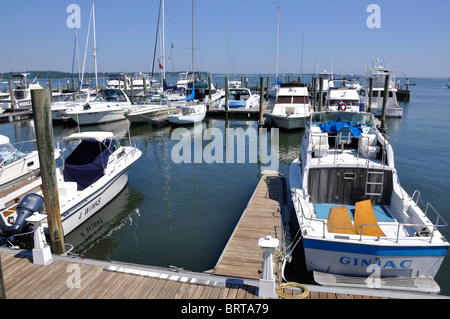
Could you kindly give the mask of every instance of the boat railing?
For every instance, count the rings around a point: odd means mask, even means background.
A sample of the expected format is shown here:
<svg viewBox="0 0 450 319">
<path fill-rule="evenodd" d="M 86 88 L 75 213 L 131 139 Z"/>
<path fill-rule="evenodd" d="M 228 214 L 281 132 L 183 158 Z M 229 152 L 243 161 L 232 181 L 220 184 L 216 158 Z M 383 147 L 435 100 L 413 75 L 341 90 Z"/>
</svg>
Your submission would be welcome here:
<svg viewBox="0 0 450 319">
<path fill-rule="evenodd" d="M 395 238 L 395 242 L 398 243 L 400 238 L 401 230 L 407 227 L 415 228 L 420 230 L 415 232 L 414 236 L 401 237 L 407 240 L 409 239 L 416 240 L 419 238 L 426 239 L 431 243 L 434 237 L 436 231 L 438 227 L 445 227 L 449 225 L 429 202 L 427 205 L 424 214 L 427 215 L 429 207 L 436 215 L 436 222 L 431 224 L 417 223 L 393 223 L 392 225 L 384 224 L 383 227 L 385 229 L 391 227 L 396 227 L 395 236 L 388 236 L 385 238 Z M 321 219 L 312 217 L 308 217 L 305 213 L 301 204 L 299 196 L 296 196 L 296 203 L 301 212 L 301 217 L 303 221 L 316 222 L 322 224 L 322 238 L 326 238 L 327 219 Z M 364 227 L 373 226 L 379 226 L 379 224 L 361 224 L 361 230 L 359 236 L 359 241 L 362 241 L 364 233 L 363 230 Z M 297 191 L 295 187 L 293 191 L 295 195 Z M 303 226 L 312 227 L 311 225 L 306 225 L 305 222 Z M 431 232 L 427 229 L 431 226 Z"/>
</svg>

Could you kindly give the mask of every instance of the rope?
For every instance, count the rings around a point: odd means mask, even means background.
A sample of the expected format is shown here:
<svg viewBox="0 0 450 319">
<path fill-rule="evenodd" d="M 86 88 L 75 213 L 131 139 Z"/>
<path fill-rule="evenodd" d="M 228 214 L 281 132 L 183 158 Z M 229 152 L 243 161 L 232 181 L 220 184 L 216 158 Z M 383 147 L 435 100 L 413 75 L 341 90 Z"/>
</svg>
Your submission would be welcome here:
<svg viewBox="0 0 450 319">
<path fill-rule="evenodd" d="M 306 298 L 309 294 L 309 290 L 303 285 L 299 283 L 293 282 L 285 282 L 287 283 L 282 283 L 277 286 L 275 290 L 278 296 L 279 296 L 284 299 L 302 299 Z M 283 292 L 286 287 L 292 287 L 301 288 L 299 289 L 303 291 L 300 295 L 289 295 Z"/>
</svg>

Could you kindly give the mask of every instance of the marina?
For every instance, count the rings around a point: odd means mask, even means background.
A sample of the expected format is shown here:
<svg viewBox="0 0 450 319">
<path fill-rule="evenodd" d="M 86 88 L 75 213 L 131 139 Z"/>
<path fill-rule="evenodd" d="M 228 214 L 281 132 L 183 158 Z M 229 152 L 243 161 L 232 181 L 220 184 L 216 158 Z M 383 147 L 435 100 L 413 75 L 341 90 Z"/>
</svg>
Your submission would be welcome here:
<svg viewBox="0 0 450 319">
<path fill-rule="evenodd" d="M 245 13 L 251 22 L 249 3 L 241 3 L 231 22 L 206 13 L 211 6 L 225 14 L 231 7 L 193 1 L 175 6 L 171 1 L 162 0 L 119 9 L 116 3 L 56 5 L 48 11 L 66 9 L 66 30 L 60 31 L 52 13 L 45 22 L 59 43 L 48 43 L 47 53 L 40 56 L 43 44 L 36 44 L 36 60 L 21 59 L 19 43 L 5 38 L 16 46 L 1 57 L 0 85 L 0 298 L 13 300 L 44 299 L 121 299 L 214 300 L 236 304 L 241 300 L 249 300 L 246 305 L 259 305 L 258 315 L 286 308 L 278 299 L 450 299 L 450 287 L 448 183 L 450 148 L 443 138 L 448 135 L 450 114 L 449 83 L 444 64 L 432 67 L 439 59 L 432 55 L 417 65 L 401 43 L 395 49 L 386 28 L 391 17 L 384 15 L 380 28 L 381 5 L 368 5 L 366 12 L 369 17 L 351 42 L 358 53 L 335 50 L 326 63 L 322 57 L 349 40 L 347 34 L 327 39 L 327 51 L 303 34 L 304 25 L 294 30 L 291 16 L 298 4 L 281 0 L 274 25 L 275 7 L 251 6 L 264 22 L 246 40 L 236 30 L 236 18 Z M 222 309 L 182 301 L 166 313 L 217 315 Z M 369 51 L 384 58 L 363 56 L 375 39 L 376 32 L 385 35 L 388 52 Z M 118 12 L 134 14 L 126 33 L 110 22 Z M 324 18 L 341 11 L 352 17 L 354 6 L 323 7 Z M 80 57 L 78 33 L 86 35 L 83 61 Z M 431 43 L 416 49 L 421 52 L 438 52 Z M 147 20 L 144 37 L 133 29 Z M 72 61 L 72 72 L 35 70 L 67 69 L 67 59 Z M 23 18 L 43 20 L 25 10 Z M 319 9 L 316 4 L 308 3 L 303 7 Z M 313 31 L 323 32 L 326 22 Z M 180 30 L 185 32 L 183 48 Z"/>
</svg>

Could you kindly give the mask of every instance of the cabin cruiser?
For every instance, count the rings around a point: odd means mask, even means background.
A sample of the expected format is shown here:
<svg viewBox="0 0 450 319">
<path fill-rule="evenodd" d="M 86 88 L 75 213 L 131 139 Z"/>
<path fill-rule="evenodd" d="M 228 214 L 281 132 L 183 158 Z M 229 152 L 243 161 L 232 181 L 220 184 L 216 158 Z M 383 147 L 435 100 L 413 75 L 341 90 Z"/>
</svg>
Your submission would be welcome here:
<svg viewBox="0 0 450 319">
<path fill-rule="evenodd" d="M 141 98 L 136 100 L 136 103 L 128 109 L 125 113 L 126 118 L 132 123 L 157 123 L 162 122 L 168 119 L 168 115 L 176 110 L 176 107 L 168 105 L 168 100 L 162 96 L 158 95 L 153 95 Z"/>
<path fill-rule="evenodd" d="M 31 75 L 27 73 L 20 73 L 22 74 L 13 75 L 12 78 L 14 84 L 13 91 L 14 107 L 16 111 L 21 110 L 31 110 L 31 90 L 43 89 L 37 80 L 37 76 Z M 13 109 L 11 98 L 10 96 L 9 99 L 0 100 L 0 108 L 4 111 Z"/>
<path fill-rule="evenodd" d="M 124 92 L 123 90 L 115 89 L 101 89 L 98 93 L 96 98 L 91 102 L 79 105 L 66 111 L 67 115 L 80 125 L 97 124 L 122 120 L 126 120 L 125 113 L 132 104 L 128 96 Z"/>
<path fill-rule="evenodd" d="M 377 116 L 382 116 L 382 112 L 385 89 L 385 83 L 387 75 L 389 75 L 388 93 L 386 109 L 385 113 L 386 117 L 395 117 L 399 118 L 403 116 L 403 109 L 398 105 L 397 96 L 397 89 L 395 85 L 395 70 L 387 69 L 378 59 L 373 68 L 367 71 L 366 78 L 364 83 L 359 92 L 361 100 L 370 108 L 370 112 Z M 373 78 L 373 84 L 371 101 L 371 105 L 369 107 L 369 102 L 370 78 Z"/>
<path fill-rule="evenodd" d="M 56 167 L 56 179 L 58 191 L 63 235 L 67 235 L 106 205 L 124 188 L 128 181 L 128 172 L 132 164 L 136 162 L 142 154 L 140 150 L 131 146 L 121 146 L 118 140 L 116 140 L 111 132 L 83 132 L 72 134 L 63 139 L 72 151 L 64 160 L 63 165 Z M 45 212 L 41 178 L 39 178 L 10 193 L 0 199 L 0 229 L 3 235 L 12 235 L 24 233 L 31 230 L 31 225 L 25 220 L 36 212 Z"/>
<path fill-rule="evenodd" d="M 326 96 L 324 108 L 330 111 L 341 111 L 355 112 L 364 111 L 364 104 L 360 102 L 360 98 L 357 89 L 352 86 L 345 80 L 338 80 L 333 80 L 333 85 L 328 85 L 328 91 Z"/>
<path fill-rule="evenodd" d="M 304 128 L 308 119 L 309 119 L 312 111 L 312 107 L 310 103 L 308 89 L 306 84 L 298 82 L 289 82 L 280 84 L 277 100 L 270 115 L 276 127 L 286 129 L 293 129 Z"/>
<path fill-rule="evenodd" d="M 90 102 L 90 95 L 89 91 L 64 91 L 61 93 L 65 95 L 59 101 L 51 103 L 52 120 L 59 121 L 66 121 L 70 119 L 70 116 L 66 115 L 66 111 L 72 108 L 76 108 L 78 106 L 82 106 Z"/>
<path fill-rule="evenodd" d="M 367 277 L 376 270 L 377 278 L 396 277 L 404 277 L 413 279 L 434 278 L 446 256 L 449 244 L 439 229 L 448 225 L 429 203 L 419 208 L 420 193 L 416 190 L 411 197 L 401 186 L 394 161 L 394 152 L 392 146 L 383 134 L 376 128 L 372 114 L 363 112 L 358 113 L 338 111 L 313 113 L 305 131 L 300 149 L 299 157 L 291 164 L 289 176 L 290 188 L 295 212 L 300 228 L 307 270 L 316 274 L 332 274 L 356 277 Z"/>
</svg>

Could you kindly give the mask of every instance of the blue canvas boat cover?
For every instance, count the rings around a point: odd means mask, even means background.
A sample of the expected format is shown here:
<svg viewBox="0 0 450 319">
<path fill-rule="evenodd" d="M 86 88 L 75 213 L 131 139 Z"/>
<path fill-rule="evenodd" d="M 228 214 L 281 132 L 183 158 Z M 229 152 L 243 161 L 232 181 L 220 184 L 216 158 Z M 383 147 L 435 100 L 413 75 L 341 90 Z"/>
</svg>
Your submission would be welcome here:
<svg viewBox="0 0 450 319">
<path fill-rule="evenodd" d="M 64 165 L 63 177 L 66 182 L 76 182 L 78 186 L 77 189 L 80 191 L 86 188 L 102 177 L 104 174 L 104 170 L 107 165 L 109 157 L 116 142 L 115 140 L 107 140 L 103 143 L 93 139 L 85 139 L 77 147 L 67 158 Z"/>
<path fill-rule="evenodd" d="M 359 137 L 362 132 L 362 130 L 360 126 L 352 124 L 352 123 L 346 121 L 342 121 L 336 120 L 335 121 L 331 121 L 320 125 L 322 132 L 331 132 L 335 134 L 336 134 L 340 131 L 342 127 L 347 126 L 349 127 L 354 137 L 359 138 Z"/>
<path fill-rule="evenodd" d="M 171 90 L 177 90 L 177 85 L 173 86 L 169 86 L 164 78 L 163 83 L 163 87 L 164 91 Z"/>
<path fill-rule="evenodd" d="M 181 99 L 180 101 L 190 101 L 194 99 L 195 95 L 195 89 L 193 89 L 189 97 L 185 99 Z"/>
</svg>

